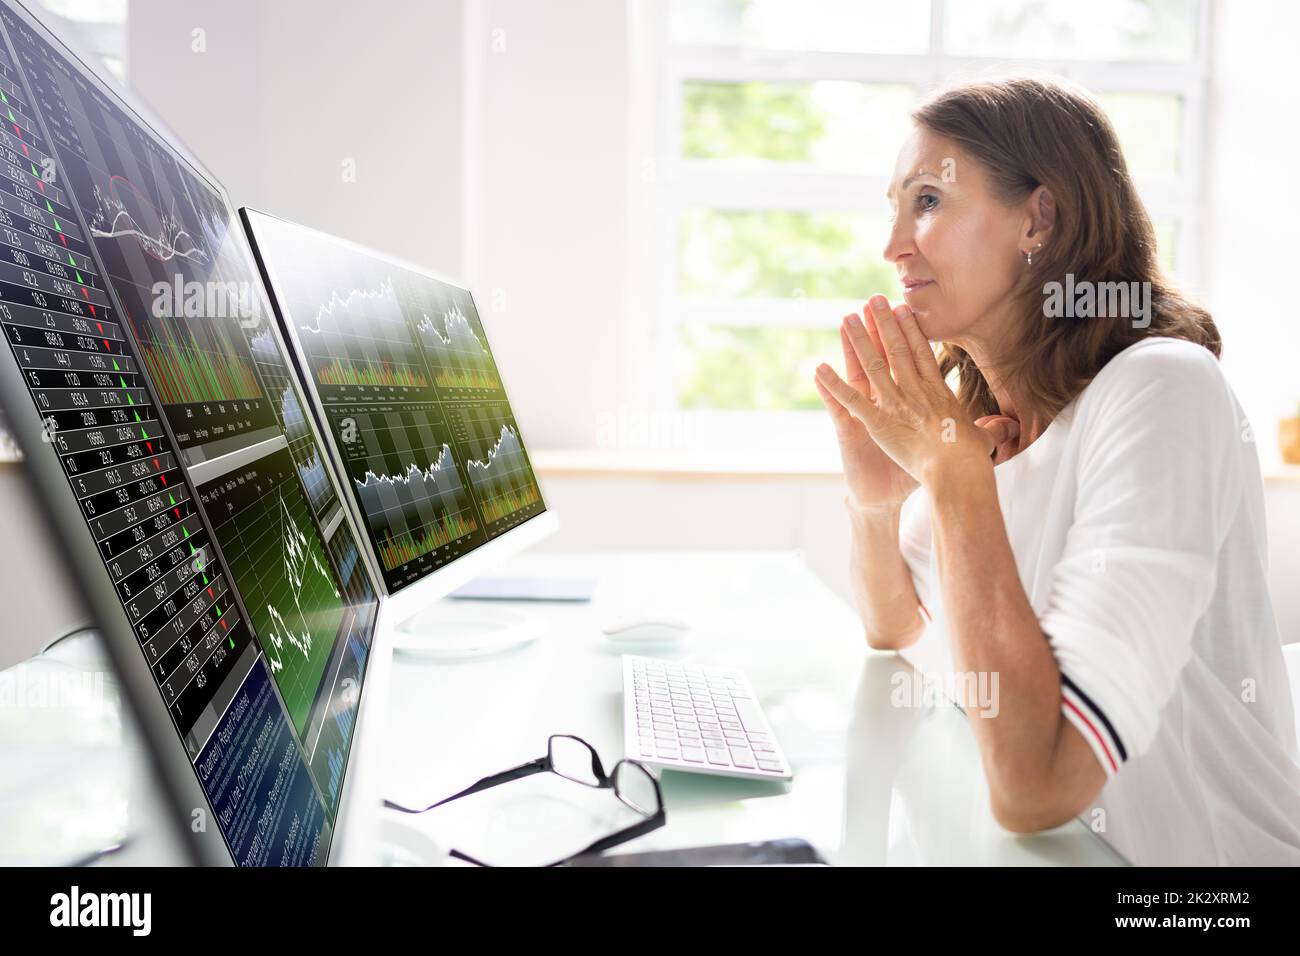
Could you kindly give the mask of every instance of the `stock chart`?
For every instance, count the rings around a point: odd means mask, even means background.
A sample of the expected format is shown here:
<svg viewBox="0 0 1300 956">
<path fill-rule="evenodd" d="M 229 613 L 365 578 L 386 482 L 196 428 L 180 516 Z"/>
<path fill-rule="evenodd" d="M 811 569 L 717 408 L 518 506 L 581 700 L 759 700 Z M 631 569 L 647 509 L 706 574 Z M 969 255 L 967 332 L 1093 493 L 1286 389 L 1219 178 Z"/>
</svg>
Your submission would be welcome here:
<svg viewBox="0 0 1300 956">
<path fill-rule="evenodd" d="M 261 285 L 235 216 L 218 188 L 35 23 L 3 2 L 0 6 L 0 166 L 0 323 L 41 422 L 90 533 L 234 860 L 239 864 L 323 863 L 329 845 L 378 603 L 281 344 L 262 305 Z"/>
<path fill-rule="evenodd" d="M 309 375 L 389 592 L 395 592 L 543 511 L 545 505 L 472 297 L 465 289 L 332 237 L 270 217 L 251 214 L 250 227 L 280 309 L 280 316 Z"/>
</svg>

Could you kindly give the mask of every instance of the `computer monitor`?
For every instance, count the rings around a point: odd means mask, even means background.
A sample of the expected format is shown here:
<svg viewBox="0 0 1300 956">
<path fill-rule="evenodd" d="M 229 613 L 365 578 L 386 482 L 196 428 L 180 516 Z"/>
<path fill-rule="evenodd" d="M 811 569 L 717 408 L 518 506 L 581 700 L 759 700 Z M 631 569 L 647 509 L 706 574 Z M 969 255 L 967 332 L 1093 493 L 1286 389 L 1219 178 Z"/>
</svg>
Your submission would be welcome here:
<svg viewBox="0 0 1300 956">
<path fill-rule="evenodd" d="M 382 679 L 386 651 L 375 636 L 380 594 L 282 342 L 242 230 L 220 184 L 139 106 L 109 84 L 16 1 L 0 2 L 0 317 L 8 347 L 0 347 L 0 395 L 56 534 L 87 597 L 171 799 L 176 829 L 197 861 L 256 865 L 321 864 L 367 845 L 346 835 L 377 816 L 378 794 L 362 792 L 356 771 L 366 727 L 375 678 Z"/>
<path fill-rule="evenodd" d="M 407 616 L 555 528 L 558 521 L 546 505 L 471 292 L 461 284 L 391 256 L 246 207 L 240 211 L 287 341 L 291 346 L 359 526 L 365 529 L 373 569 L 389 598 L 384 613 Z M 453 621 L 443 616 L 425 638 L 431 644 L 448 640 Z"/>
</svg>

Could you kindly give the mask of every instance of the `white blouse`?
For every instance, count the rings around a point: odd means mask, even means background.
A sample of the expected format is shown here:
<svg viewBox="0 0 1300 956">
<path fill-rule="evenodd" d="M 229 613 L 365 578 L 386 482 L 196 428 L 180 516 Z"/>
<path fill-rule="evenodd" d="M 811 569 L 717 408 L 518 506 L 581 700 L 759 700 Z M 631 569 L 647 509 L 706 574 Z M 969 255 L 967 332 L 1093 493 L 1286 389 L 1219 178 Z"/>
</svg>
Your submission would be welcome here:
<svg viewBox="0 0 1300 956">
<path fill-rule="evenodd" d="M 1061 671 L 1062 711 L 1088 742 L 1109 780 L 1084 820 L 1136 865 L 1300 865 L 1300 772 L 1294 712 L 1276 623 L 1267 591 L 1267 550 L 1262 481 L 1252 432 L 1213 355 L 1183 340 L 1150 337 L 1120 352 L 1025 451 L 995 467 L 1000 504 L 1021 580 Z M 907 657 L 926 670 L 951 670 L 946 614 L 936 582 L 928 496 L 920 489 L 904 504 L 900 546 L 931 624 Z"/>
</svg>

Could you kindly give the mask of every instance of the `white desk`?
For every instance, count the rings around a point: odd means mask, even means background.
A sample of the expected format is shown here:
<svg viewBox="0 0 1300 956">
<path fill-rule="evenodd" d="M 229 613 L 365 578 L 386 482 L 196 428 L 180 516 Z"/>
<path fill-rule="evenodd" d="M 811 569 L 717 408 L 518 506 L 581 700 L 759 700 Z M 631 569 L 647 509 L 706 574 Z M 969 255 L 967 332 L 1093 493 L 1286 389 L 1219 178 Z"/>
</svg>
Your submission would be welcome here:
<svg viewBox="0 0 1300 956">
<path fill-rule="evenodd" d="M 855 613 L 825 587 L 795 554 L 748 553 L 528 554 L 519 556 L 501 574 L 587 575 L 602 582 L 591 604 L 514 604 L 544 618 L 547 632 L 535 643 L 503 655 L 458 663 L 424 662 L 399 655 L 394 664 L 385 792 L 393 800 L 421 807 L 483 776 L 541 756 L 551 733 L 575 733 L 595 745 L 607 769 L 623 755 L 620 650 L 598 631 L 603 612 L 629 604 L 658 604 L 687 612 L 698 624 L 690 643 L 662 656 L 745 668 L 795 772 L 791 785 L 665 772 L 661 778 L 668 824 L 611 853 L 797 836 L 805 838 L 836 864 L 1118 865 L 1123 860 L 1079 820 L 1031 838 L 1007 833 L 992 819 L 977 749 L 965 717 L 952 705 L 903 709 L 890 704 L 896 675 L 911 675 L 911 666 L 894 655 L 867 649 Z"/>
<path fill-rule="evenodd" d="M 662 778 L 668 824 L 614 852 L 803 836 L 836 864 L 1117 865 L 1124 861 L 1079 821 L 1027 838 L 1003 832 L 991 817 L 978 753 L 965 717 L 949 704 L 909 709 L 890 705 L 895 678 L 912 672 L 898 657 L 867 650 L 855 614 L 817 579 L 796 555 L 747 553 L 522 554 L 502 574 L 594 575 L 602 582 L 591 604 L 512 604 L 543 619 L 547 631 L 532 644 L 501 655 L 450 663 L 398 656 L 393 666 L 389 734 L 382 773 L 386 797 L 422 806 L 485 775 L 539 757 L 550 733 L 578 734 L 594 744 L 608 770 L 622 755 L 620 650 L 598 631 L 605 610 L 646 602 L 687 611 L 698 623 L 692 640 L 670 656 L 744 667 L 795 771 L 793 784 L 757 783 L 668 772 Z M 0 862 L 64 862 L 105 841 L 125 822 L 157 820 L 137 747 L 114 714 L 110 698 L 88 710 L 11 706 L 0 712 Z M 132 826 L 132 846 L 104 862 L 130 864 L 167 861 L 158 835 Z M 39 667 L 95 666 L 94 646 L 60 645 Z M 538 784 L 566 801 L 578 786 L 545 775 L 492 791 L 494 798 Z M 536 826 L 516 800 L 513 813 L 493 810 L 500 829 Z M 434 835 L 446 834 L 447 811 L 440 809 L 409 824 Z M 486 794 L 449 804 L 459 815 L 480 813 L 470 800 L 488 806 Z M 593 805 L 618 806 L 608 792 L 585 791 Z M 0 683 L 16 677 L 13 669 L 0 673 Z"/>
</svg>

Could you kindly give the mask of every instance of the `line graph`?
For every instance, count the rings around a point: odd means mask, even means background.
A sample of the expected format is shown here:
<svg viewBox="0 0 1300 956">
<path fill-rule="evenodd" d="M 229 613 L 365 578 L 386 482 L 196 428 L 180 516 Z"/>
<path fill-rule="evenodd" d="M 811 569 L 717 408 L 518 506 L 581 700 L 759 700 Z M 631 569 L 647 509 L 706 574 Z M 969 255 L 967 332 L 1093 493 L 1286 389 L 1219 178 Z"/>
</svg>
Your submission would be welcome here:
<svg viewBox="0 0 1300 956">
<path fill-rule="evenodd" d="M 202 264 L 210 261 L 210 254 L 192 235 L 177 212 L 174 200 L 168 213 L 160 211 L 140 188 L 123 175 L 110 175 L 106 188 L 96 184 L 93 190 L 94 211 L 89 223 L 92 237 L 108 239 L 128 238 L 135 241 L 146 254 L 162 263 L 180 259 Z"/>
<path fill-rule="evenodd" d="M 331 387 L 379 386 L 388 388 L 419 389 L 429 387 L 428 375 L 412 340 L 410 328 L 404 317 L 391 279 L 386 278 L 374 286 L 353 288 L 341 293 L 333 289 L 312 315 L 298 321 L 298 334 L 320 386 Z"/>
<path fill-rule="evenodd" d="M 403 405 L 386 409 L 330 409 L 335 433 L 342 436 L 345 421 L 352 441 L 341 442 L 353 488 L 386 573 L 435 555 L 444 546 L 481 538 L 480 526 L 440 413 L 434 405 Z"/>
<path fill-rule="evenodd" d="M 443 443 L 435 461 L 425 469 L 412 462 L 403 474 L 378 474 L 368 469 L 362 480 L 355 480 L 365 514 L 381 535 L 380 553 L 386 568 L 390 570 L 412 559 L 465 536 L 477 529 L 477 522 L 472 513 L 460 507 L 464 491 L 449 445 Z"/>
<path fill-rule="evenodd" d="M 296 469 L 314 512 L 319 515 L 325 511 L 333 499 L 333 492 L 324 468 L 320 450 L 313 439 L 295 390 L 286 384 L 282 390 L 280 404 L 283 424 Z"/>
<path fill-rule="evenodd" d="M 297 391 L 290 382 L 286 361 L 275 338 L 267 327 L 254 332 L 248 329 L 246 336 L 255 365 L 267 389 L 279 396 L 275 408 L 277 420 L 284 430 L 289 450 L 312 509 L 317 516 L 326 515 L 336 499 L 325 470 L 320 449 L 309 426 Z"/>
<path fill-rule="evenodd" d="M 541 493 L 523 448 L 516 425 L 504 406 L 467 405 L 459 408 L 455 414 L 459 426 L 457 438 L 466 456 L 466 471 L 484 520 L 491 526 L 515 517 L 521 517 L 535 513 L 542 505 Z"/>
<path fill-rule="evenodd" d="M 482 336 L 458 303 L 452 303 L 448 309 L 436 313 L 437 319 L 424 312 L 416 326 L 416 332 L 433 372 L 435 384 L 441 389 L 477 389 L 499 391 L 501 387 L 495 364 Z M 472 303 L 468 304 L 472 313 Z"/>
<path fill-rule="evenodd" d="M 214 531 L 249 614 L 261 646 L 294 724 L 300 734 L 307 721 L 344 616 L 345 602 L 294 475 L 295 464 L 286 450 L 280 450 L 241 470 L 226 475 L 199 489 L 201 499 L 216 522 Z"/>
</svg>

